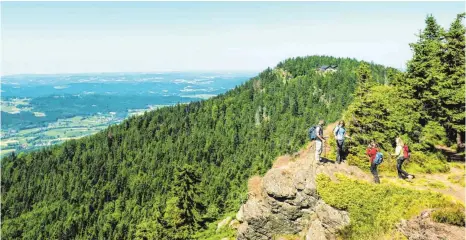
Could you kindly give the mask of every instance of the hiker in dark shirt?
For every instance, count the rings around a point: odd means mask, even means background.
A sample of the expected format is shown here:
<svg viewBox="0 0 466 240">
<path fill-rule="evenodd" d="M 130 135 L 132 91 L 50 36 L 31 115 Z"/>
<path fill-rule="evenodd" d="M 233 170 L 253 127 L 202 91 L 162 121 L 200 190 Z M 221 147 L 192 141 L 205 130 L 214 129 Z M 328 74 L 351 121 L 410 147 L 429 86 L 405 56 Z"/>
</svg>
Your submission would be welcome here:
<svg viewBox="0 0 466 240">
<path fill-rule="evenodd" d="M 374 162 L 374 160 L 378 151 L 379 151 L 377 145 L 373 140 L 368 146 L 367 150 L 366 148 L 366 153 L 369 158 L 370 164 L 371 173 L 373 174 L 374 178 L 374 182 L 378 184 L 380 183 L 380 180 L 378 175 L 377 166 Z"/>
</svg>

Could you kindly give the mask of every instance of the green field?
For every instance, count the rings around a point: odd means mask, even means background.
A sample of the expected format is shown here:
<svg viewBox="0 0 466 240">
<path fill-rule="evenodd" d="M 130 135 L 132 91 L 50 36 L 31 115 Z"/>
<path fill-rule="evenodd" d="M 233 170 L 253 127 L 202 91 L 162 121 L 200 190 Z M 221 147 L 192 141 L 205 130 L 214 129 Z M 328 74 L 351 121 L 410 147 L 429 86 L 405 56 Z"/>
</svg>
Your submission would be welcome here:
<svg viewBox="0 0 466 240">
<path fill-rule="evenodd" d="M 17 106 L 22 105 L 29 105 L 29 99 L 23 98 L 25 99 L 14 98 L 16 99 L 11 99 L 6 101 L 2 100 L 1 103 L 1 111 L 14 114 L 23 111 L 30 111 L 31 109 L 32 108 L 24 107 L 20 108 Z"/>
<path fill-rule="evenodd" d="M 53 123 L 49 123 L 47 127 L 24 129 L 17 132 L 9 132 L 9 129 L 1 129 L 2 138 L 0 142 L 0 146 L 2 151 L 0 155 L 2 157 L 15 151 L 18 152 L 30 149 L 36 149 L 42 147 L 48 146 L 72 139 L 75 139 L 96 133 L 104 129 L 110 125 L 120 122 L 123 120 L 115 117 L 116 113 L 110 112 L 112 113 L 101 114 L 90 116 L 76 116 L 71 118 L 59 119 Z M 15 100 L 6 102 L 2 101 L 2 111 L 5 111 L 4 106 L 9 111 L 14 111 L 19 104 L 28 104 L 27 99 L 13 99 Z M 128 111 L 128 116 L 143 114 L 146 111 L 162 107 L 162 105 L 153 106 L 149 109 L 133 109 Z"/>
</svg>

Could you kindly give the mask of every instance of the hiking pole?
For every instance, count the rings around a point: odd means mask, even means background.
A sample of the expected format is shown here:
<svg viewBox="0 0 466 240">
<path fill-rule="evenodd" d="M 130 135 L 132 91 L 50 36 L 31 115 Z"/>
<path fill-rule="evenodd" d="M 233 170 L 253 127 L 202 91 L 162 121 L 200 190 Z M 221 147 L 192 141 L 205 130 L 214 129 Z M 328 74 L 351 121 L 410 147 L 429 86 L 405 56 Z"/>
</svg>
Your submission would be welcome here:
<svg viewBox="0 0 466 240">
<path fill-rule="evenodd" d="M 326 159 L 328 159 L 328 154 L 329 146 L 327 142 L 328 137 L 327 139 L 326 137 L 326 150 L 325 151 Z M 328 149 L 327 147 L 328 145 Z"/>
<path fill-rule="evenodd" d="M 326 160 L 327 161 L 328 160 L 327 153 L 327 149 L 326 145 L 327 139 L 326 137 L 322 137 L 326 140 L 325 141 L 323 144 L 324 152 L 324 157 Z"/>
<path fill-rule="evenodd" d="M 325 138 L 324 137 L 325 141 L 323 145 L 324 149 L 324 153 L 325 159 L 329 159 L 327 157 L 327 152 L 326 143 L 327 139 Z"/>
</svg>

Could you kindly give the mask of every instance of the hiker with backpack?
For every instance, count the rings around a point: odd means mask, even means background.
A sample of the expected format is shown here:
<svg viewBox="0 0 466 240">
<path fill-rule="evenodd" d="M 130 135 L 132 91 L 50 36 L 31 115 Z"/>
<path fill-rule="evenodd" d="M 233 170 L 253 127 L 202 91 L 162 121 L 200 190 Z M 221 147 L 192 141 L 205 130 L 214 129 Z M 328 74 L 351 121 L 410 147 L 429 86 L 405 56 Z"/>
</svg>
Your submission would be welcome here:
<svg viewBox="0 0 466 240">
<path fill-rule="evenodd" d="M 334 135 L 336 140 L 337 150 L 336 155 L 337 153 L 336 161 L 339 165 L 344 159 L 343 160 L 344 154 L 344 143 L 345 137 L 350 137 L 346 134 L 345 123 L 342 119 L 342 121 L 339 121 L 338 125 L 335 127 L 334 131 Z"/>
<path fill-rule="evenodd" d="M 380 183 L 380 180 L 378 174 L 377 168 L 379 164 L 383 161 L 383 156 L 381 152 L 380 153 L 376 143 L 373 140 L 368 146 L 368 147 L 366 150 L 366 154 L 368 155 L 370 163 L 370 168 L 371 172 L 374 177 L 374 182 L 378 184 Z"/>
<path fill-rule="evenodd" d="M 324 120 L 320 120 L 318 124 L 314 126 L 309 129 L 309 137 L 311 141 L 315 140 L 315 159 L 319 164 L 321 161 L 321 156 L 320 158 L 323 149 L 323 145 L 325 142 L 325 140 L 323 136 L 323 126 L 325 122 Z"/>
<path fill-rule="evenodd" d="M 411 179 L 415 177 L 402 169 L 402 166 L 405 160 L 409 158 L 410 156 L 408 145 L 403 143 L 402 139 L 400 137 L 396 138 L 396 145 L 395 154 L 391 154 L 396 157 L 397 163 L 397 167 L 398 177 L 401 179 L 406 179 L 408 178 Z"/>
</svg>

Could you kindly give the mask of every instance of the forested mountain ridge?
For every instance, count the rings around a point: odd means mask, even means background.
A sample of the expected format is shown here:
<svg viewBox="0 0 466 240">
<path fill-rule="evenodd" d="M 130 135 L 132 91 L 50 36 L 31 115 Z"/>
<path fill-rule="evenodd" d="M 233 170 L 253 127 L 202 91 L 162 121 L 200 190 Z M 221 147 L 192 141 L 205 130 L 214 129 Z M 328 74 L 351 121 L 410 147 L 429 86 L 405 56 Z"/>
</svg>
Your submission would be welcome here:
<svg viewBox="0 0 466 240">
<path fill-rule="evenodd" d="M 355 60 L 322 56 L 291 58 L 280 63 L 273 69 L 267 69 L 244 84 L 226 93 L 205 101 L 164 108 L 134 117 L 95 135 L 31 153 L 10 156 L 2 160 L 2 236 L 9 239 L 21 238 L 30 239 L 136 239 L 185 239 L 204 225 L 226 211 L 235 211 L 245 198 L 247 178 L 255 174 L 263 174 L 270 166 L 276 156 L 296 151 L 307 141 L 307 129 L 320 118 L 330 121 L 336 121 L 352 100 L 356 84 L 356 71 L 361 62 Z M 388 69 L 380 65 L 370 64 L 373 79 L 380 83 L 387 83 Z M 322 65 L 338 65 L 338 72 L 322 74 L 315 70 Z"/>
<path fill-rule="evenodd" d="M 391 81 L 389 85 L 380 85 L 375 83 L 371 76 L 371 70 L 363 66 L 358 71 L 358 88 L 356 92 L 357 97 L 343 114 L 343 118 L 348 124 L 347 128 L 354 138 L 349 139 L 350 162 L 359 166 L 366 166 L 363 155 L 366 144 L 373 139 L 377 141 L 383 150 L 393 153 L 395 145 L 394 139 L 400 136 L 414 154 L 411 160 L 414 170 L 421 170 L 427 172 L 449 171 L 445 164 L 446 157 L 437 150 L 438 146 L 449 146 L 456 151 L 459 158 L 464 160 L 465 112 L 465 46 L 465 27 L 463 21 L 465 14 L 458 14 L 448 29 L 443 29 L 437 22 L 433 16 L 428 16 L 425 21 L 426 25 L 419 35 L 419 41 L 410 44 L 413 54 L 413 58 L 407 62 L 407 72 L 390 72 L 389 77 Z"/>
<path fill-rule="evenodd" d="M 394 173 L 396 164 L 389 156 L 393 149 L 395 137 L 401 136 L 413 152 L 406 169 L 415 173 L 449 172 L 449 167 L 443 154 L 435 149 L 437 145 L 449 146 L 464 156 L 464 130 L 465 30 L 462 21 L 464 14 L 459 14 L 448 30 L 441 28 L 431 15 L 426 20 L 426 29 L 421 32 L 419 41 L 411 45 L 415 56 L 408 63 L 407 73 L 403 73 L 378 65 L 347 59 L 319 56 L 302 57 L 285 60 L 272 69 L 267 69 L 241 86 L 209 100 L 159 109 L 127 120 L 93 136 L 66 142 L 62 145 L 26 154 L 14 155 L 2 159 L 2 236 L 11 239 L 191 239 L 208 224 L 227 213 L 236 212 L 246 197 L 246 180 L 253 175 L 261 175 L 270 168 L 275 157 L 295 152 L 307 142 L 307 129 L 321 118 L 333 123 L 342 116 L 352 137 L 348 143 L 348 163 L 364 169 L 369 167 L 363 150 L 372 139 L 376 140 L 387 158 L 379 168 L 381 172 Z M 449 207 L 444 211 L 436 212 L 438 221 L 464 226 L 464 206 L 430 194 L 413 192 L 387 184 L 375 185 L 341 177 L 340 182 L 334 182 L 322 175 L 317 180 L 319 193 L 325 202 L 339 209 L 348 209 L 352 222 L 343 234 L 350 239 L 370 239 L 380 233 L 390 234 L 394 224 L 403 217 L 408 217 L 427 206 L 422 205 Z M 338 71 L 321 72 L 317 68 L 336 64 Z"/>
<path fill-rule="evenodd" d="M 464 198 L 465 70 L 465 28 L 462 22 L 466 14 L 458 14 L 448 29 L 440 27 L 433 16 L 427 16 L 425 29 L 420 32 L 418 41 L 410 45 L 414 53 L 406 72 L 388 71 L 389 84 L 381 84 L 373 76 L 370 66 L 363 63 L 357 69 L 357 86 L 354 99 L 345 111 L 342 118 L 346 123 L 346 129 L 350 136 L 345 141 L 348 148 L 347 164 L 335 164 L 331 161 L 321 161 L 319 165 L 312 154 L 314 144 L 308 144 L 309 148 L 292 155 L 278 157 L 273 167 L 263 177 L 257 176 L 250 179 L 248 202 L 242 205 L 232 222 L 237 224 L 237 239 L 385 239 L 464 239 L 465 215 Z M 371 141 L 377 142 L 384 157 L 384 162 L 377 167 L 383 177 L 380 184 L 371 184 L 372 176 L 360 170 L 370 171 L 365 149 Z M 408 144 L 411 157 L 394 159 L 395 141 L 399 137 Z M 330 155 L 324 154 L 324 158 L 335 159 L 336 144 L 333 135 L 334 124 L 327 126 L 324 135 L 330 135 Z M 396 175 L 401 166 L 418 177 L 414 180 L 397 179 Z M 448 163 L 447 155 L 454 152 L 460 162 Z M 450 153 L 445 154 L 439 146 L 448 146 Z M 452 176 L 458 176 L 458 181 L 453 180 Z"/>
</svg>

